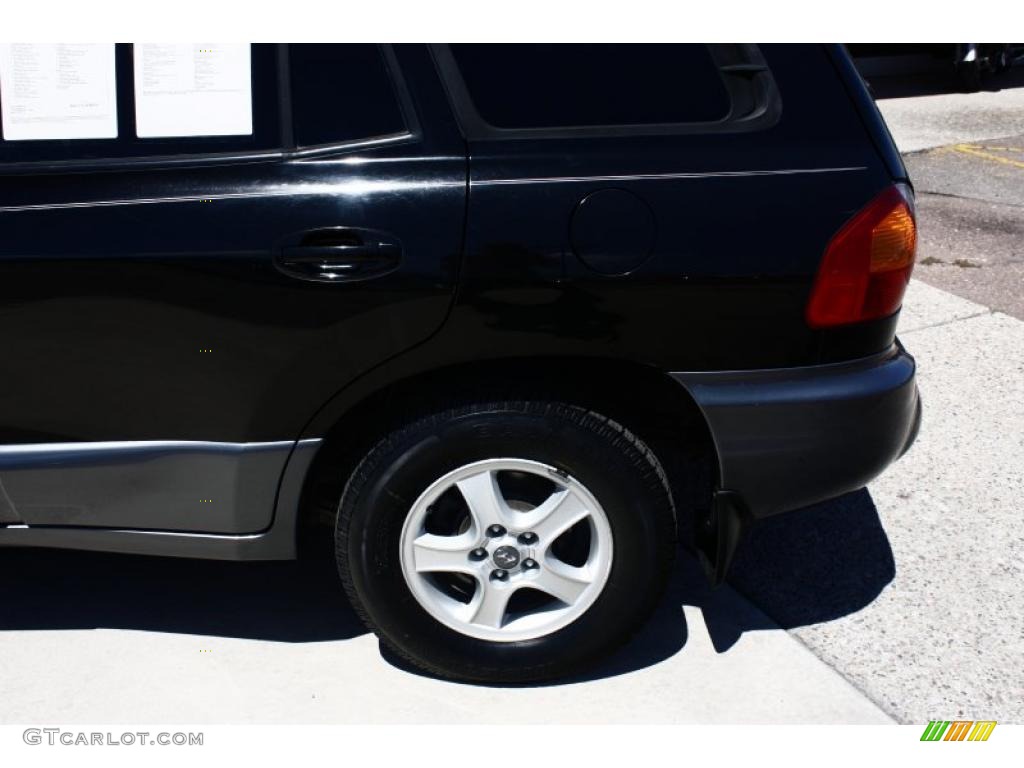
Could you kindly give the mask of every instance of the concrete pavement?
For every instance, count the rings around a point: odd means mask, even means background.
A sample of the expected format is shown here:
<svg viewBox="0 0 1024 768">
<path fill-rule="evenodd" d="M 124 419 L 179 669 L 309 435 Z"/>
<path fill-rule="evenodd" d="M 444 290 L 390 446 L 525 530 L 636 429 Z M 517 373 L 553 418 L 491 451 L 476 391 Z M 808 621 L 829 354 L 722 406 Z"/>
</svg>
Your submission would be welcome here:
<svg viewBox="0 0 1024 768">
<path fill-rule="evenodd" d="M 1015 69 L 987 80 L 983 90 L 978 93 L 950 92 L 955 85 L 952 76 L 872 78 L 871 83 L 880 108 L 896 139 L 901 151 L 907 153 L 963 142 L 974 142 L 1024 133 L 1024 66 L 1018 65 Z"/>
<path fill-rule="evenodd" d="M 805 511 L 766 522 L 746 543 L 732 578 L 741 591 L 900 722 L 923 722 L 939 717 L 1024 722 L 1024 536 L 1020 524 L 1020 500 L 1024 492 L 1024 322 L 915 281 L 907 297 L 899 336 L 917 360 L 924 415 L 920 436 L 911 451 L 863 492 Z M 785 564 L 785 553 L 793 554 L 796 562 Z"/>
<path fill-rule="evenodd" d="M 349 723 L 742 722 L 889 722 L 889 717 L 838 674 L 730 589 L 710 593 L 692 561 L 682 561 L 657 617 L 628 648 L 584 679 L 548 687 L 493 688 L 447 683 L 399 669 L 381 656 L 376 639 L 358 627 L 340 592 L 329 586 L 332 573 L 314 574 L 294 564 L 238 565 L 72 553 L 13 551 L 0 560 L 3 582 L 17 577 L 27 588 L 0 626 L 0 722 L 240 722 Z M 284 576 L 284 583 L 272 589 L 260 613 L 260 590 Z"/>
<path fill-rule="evenodd" d="M 19 594 L 0 618 L 0 723 L 626 723 L 723 722 L 746 723 L 884 723 L 892 720 L 845 679 L 731 589 L 710 592 L 692 560 L 682 559 L 658 615 L 627 648 L 583 679 L 544 687 L 485 687 L 449 683 L 405 671 L 382 657 L 377 641 L 358 625 L 330 571 L 319 572 L 296 564 L 232 564 L 9 549 L 0 560 L 0 583 L 20 583 Z"/>
</svg>

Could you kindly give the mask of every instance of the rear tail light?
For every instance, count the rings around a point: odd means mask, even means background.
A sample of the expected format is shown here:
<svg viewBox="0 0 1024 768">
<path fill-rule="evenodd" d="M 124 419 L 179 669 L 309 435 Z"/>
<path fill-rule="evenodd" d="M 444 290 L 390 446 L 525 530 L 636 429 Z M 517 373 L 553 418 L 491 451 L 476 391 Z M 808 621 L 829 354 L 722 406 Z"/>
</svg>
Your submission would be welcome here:
<svg viewBox="0 0 1024 768">
<path fill-rule="evenodd" d="M 827 246 L 806 310 L 807 323 L 814 328 L 824 328 L 855 323 L 891 315 L 899 309 L 914 265 L 917 236 L 912 192 L 904 185 L 896 185 L 886 189 L 841 228 Z"/>
</svg>

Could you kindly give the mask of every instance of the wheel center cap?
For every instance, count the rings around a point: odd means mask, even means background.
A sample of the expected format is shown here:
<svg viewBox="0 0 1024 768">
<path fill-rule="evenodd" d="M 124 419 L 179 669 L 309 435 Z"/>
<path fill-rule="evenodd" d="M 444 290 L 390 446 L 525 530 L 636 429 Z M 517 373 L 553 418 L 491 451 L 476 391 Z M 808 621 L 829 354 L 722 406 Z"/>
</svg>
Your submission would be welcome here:
<svg viewBox="0 0 1024 768">
<path fill-rule="evenodd" d="M 514 567 L 519 564 L 520 558 L 520 554 L 516 547 L 506 545 L 499 547 L 493 552 L 492 559 L 497 566 L 503 569 L 509 569 Z"/>
</svg>

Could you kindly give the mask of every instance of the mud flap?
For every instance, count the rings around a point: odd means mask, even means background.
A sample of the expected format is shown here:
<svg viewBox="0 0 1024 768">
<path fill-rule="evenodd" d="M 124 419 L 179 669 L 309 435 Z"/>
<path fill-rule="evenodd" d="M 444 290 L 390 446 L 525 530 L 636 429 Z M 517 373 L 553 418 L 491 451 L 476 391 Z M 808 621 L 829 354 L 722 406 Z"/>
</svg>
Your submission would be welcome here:
<svg viewBox="0 0 1024 768">
<path fill-rule="evenodd" d="M 750 525 L 751 519 L 740 496 L 734 492 L 726 490 L 716 490 L 710 508 L 696 523 L 694 533 L 694 543 L 699 559 L 712 586 L 718 586 L 724 582 L 737 548 Z"/>
</svg>

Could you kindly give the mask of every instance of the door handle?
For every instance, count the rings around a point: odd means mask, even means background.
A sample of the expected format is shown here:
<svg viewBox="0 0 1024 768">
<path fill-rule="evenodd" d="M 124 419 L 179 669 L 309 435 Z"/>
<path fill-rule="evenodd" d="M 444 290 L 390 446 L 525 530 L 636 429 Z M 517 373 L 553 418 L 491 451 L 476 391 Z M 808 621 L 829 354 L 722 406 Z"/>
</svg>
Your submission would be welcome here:
<svg viewBox="0 0 1024 768">
<path fill-rule="evenodd" d="M 276 264 L 281 271 L 295 278 L 320 282 L 355 282 L 383 276 L 398 268 L 401 258 L 401 249 L 397 240 L 381 233 L 369 230 L 339 229 L 328 229 L 304 233 L 292 238 L 292 244 L 284 244 L 277 255 Z"/>
</svg>

